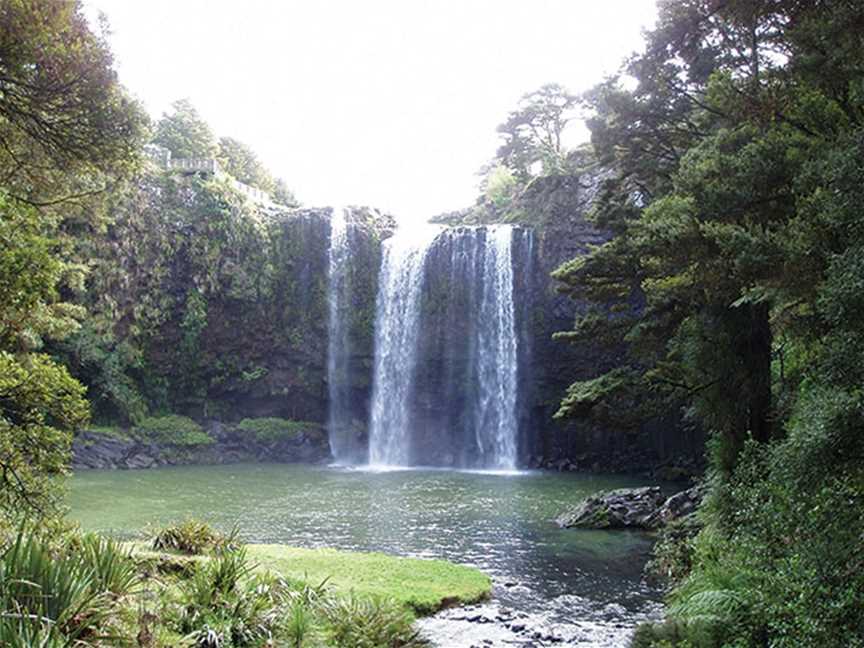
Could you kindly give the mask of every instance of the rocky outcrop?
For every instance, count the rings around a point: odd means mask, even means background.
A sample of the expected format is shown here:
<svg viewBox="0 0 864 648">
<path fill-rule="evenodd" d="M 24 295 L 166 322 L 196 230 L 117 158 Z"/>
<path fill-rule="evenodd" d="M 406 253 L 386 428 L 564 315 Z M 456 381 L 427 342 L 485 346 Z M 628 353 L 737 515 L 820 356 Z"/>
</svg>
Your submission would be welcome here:
<svg viewBox="0 0 864 648">
<path fill-rule="evenodd" d="M 638 488 L 619 489 L 590 496 L 557 518 L 556 523 L 563 528 L 617 529 L 624 528 L 655 529 L 676 519 L 693 513 L 701 500 L 703 492 L 701 487 L 694 487 L 666 498 L 658 486 L 650 486 Z"/>
<path fill-rule="evenodd" d="M 112 435 L 89 431 L 79 433 L 73 441 L 71 466 L 73 470 L 90 469 L 142 469 L 170 465 L 202 464 L 207 465 L 247 462 L 318 463 L 330 460 L 330 452 L 325 432 L 317 428 L 302 432 L 289 438 L 267 441 L 261 441 L 234 426 L 212 421 L 207 427 L 208 434 L 214 440 L 211 444 L 195 446 L 179 446 L 155 443 L 139 437 Z"/>
</svg>

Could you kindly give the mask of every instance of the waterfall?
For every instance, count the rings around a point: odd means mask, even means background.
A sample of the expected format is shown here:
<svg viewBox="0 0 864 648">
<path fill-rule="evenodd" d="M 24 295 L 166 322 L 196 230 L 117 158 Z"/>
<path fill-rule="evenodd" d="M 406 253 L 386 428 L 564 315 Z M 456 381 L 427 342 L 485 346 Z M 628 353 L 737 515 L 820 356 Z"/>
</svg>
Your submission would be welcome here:
<svg viewBox="0 0 864 648">
<path fill-rule="evenodd" d="M 514 282 L 512 256 L 513 228 L 505 226 L 487 228 L 482 267 L 482 298 L 476 323 L 477 337 L 476 355 L 478 387 L 474 409 L 476 423 L 475 432 L 479 454 L 478 463 L 485 467 L 511 469 L 516 467 L 516 453 L 517 425 L 516 406 L 518 395 L 518 361 L 513 286 Z"/>
<path fill-rule="evenodd" d="M 375 361 L 370 429 L 369 458 L 372 465 L 411 465 L 411 431 L 410 406 L 413 390 L 420 315 L 421 296 L 426 255 L 440 228 L 423 227 L 411 233 L 399 233 L 385 241 L 376 308 L 375 337 Z"/>
<path fill-rule="evenodd" d="M 401 232 L 385 243 L 376 309 L 375 363 L 368 458 L 373 465 L 439 465 L 474 468 L 509 469 L 516 468 L 519 422 L 520 323 L 525 321 L 524 295 L 518 310 L 515 306 L 514 249 L 519 251 L 522 272 L 526 250 L 530 261 L 532 240 L 528 230 L 503 225 L 497 226 L 426 229 L 411 236 Z"/>
<path fill-rule="evenodd" d="M 331 452 L 338 463 L 352 463 L 355 459 L 353 451 L 350 400 L 350 319 L 350 252 L 349 229 L 346 218 L 346 209 L 333 208 L 330 224 L 331 228 L 328 256 L 328 349 L 327 364 L 328 394 L 328 427 Z"/>
</svg>

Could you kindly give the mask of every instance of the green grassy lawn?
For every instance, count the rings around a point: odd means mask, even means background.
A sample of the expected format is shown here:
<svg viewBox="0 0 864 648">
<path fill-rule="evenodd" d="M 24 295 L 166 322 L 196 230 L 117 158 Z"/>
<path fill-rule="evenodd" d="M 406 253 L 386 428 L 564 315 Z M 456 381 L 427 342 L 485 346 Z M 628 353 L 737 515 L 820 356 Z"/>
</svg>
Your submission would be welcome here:
<svg viewBox="0 0 864 648">
<path fill-rule="evenodd" d="M 247 545 L 248 556 L 262 567 L 279 573 L 288 578 L 316 585 L 326 579 L 329 586 L 337 593 L 354 593 L 361 596 L 381 596 L 394 599 L 419 615 L 429 614 L 448 606 L 472 603 L 488 597 L 492 586 L 489 577 L 478 570 L 443 561 L 396 557 L 378 553 L 363 553 L 342 551 L 331 549 L 306 549 L 277 545 Z"/>
<path fill-rule="evenodd" d="M 308 549 L 279 545 L 251 545 L 245 545 L 249 559 L 261 569 L 275 572 L 292 581 L 301 581 L 316 587 L 326 579 L 327 587 L 337 595 L 353 593 L 361 597 L 381 597 L 393 599 L 418 616 L 428 615 L 446 607 L 473 603 L 488 598 L 491 590 L 491 579 L 479 570 L 445 561 L 397 557 L 379 553 L 350 552 L 332 549 Z M 207 556 L 188 556 L 172 551 L 150 550 L 149 543 L 135 542 L 128 544 L 139 558 L 169 563 L 179 570 L 186 564 L 209 560 Z"/>
</svg>

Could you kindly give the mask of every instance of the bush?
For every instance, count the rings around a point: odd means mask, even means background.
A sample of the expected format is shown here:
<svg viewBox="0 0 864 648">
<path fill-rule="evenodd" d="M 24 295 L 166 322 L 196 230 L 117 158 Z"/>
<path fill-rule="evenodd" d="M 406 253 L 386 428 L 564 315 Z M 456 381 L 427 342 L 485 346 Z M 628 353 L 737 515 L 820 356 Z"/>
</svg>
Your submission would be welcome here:
<svg viewBox="0 0 864 648">
<path fill-rule="evenodd" d="M 121 547 L 115 540 L 94 534 L 88 534 L 75 539 L 72 544 L 80 555 L 83 564 L 92 574 L 91 588 L 98 592 L 110 593 L 115 598 L 124 596 L 134 591 L 140 580 L 136 564 L 131 555 L 130 551 Z"/>
<path fill-rule="evenodd" d="M 271 417 L 261 418 L 244 419 L 236 426 L 239 430 L 253 435 L 258 442 L 265 443 L 271 443 L 295 438 L 304 433 L 313 432 L 320 432 L 320 425 L 315 423 Z"/>
<path fill-rule="evenodd" d="M 658 540 L 653 548 L 651 558 L 645 567 L 645 572 L 649 577 L 658 581 L 674 584 L 678 582 L 690 573 L 692 566 L 694 539 L 703 526 L 697 515 L 692 514 L 673 520 L 661 529 Z"/>
<path fill-rule="evenodd" d="M 101 574 L 77 552 L 55 550 L 44 540 L 35 535 L 21 531 L 0 557 L 0 646 L 38 646 L 54 648 L 78 645 L 87 638 L 104 634 L 104 628 L 114 606 L 114 599 L 102 589 Z"/>
<path fill-rule="evenodd" d="M 200 555 L 208 552 L 221 553 L 227 553 L 239 549 L 238 537 L 239 532 L 236 527 L 226 534 L 221 533 L 205 522 L 194 519 L 189 519 L 182 522 L 171 524 L 162 528 L 156 533 L 151 546 L 157 550 L 172 550 L 191 555 Z"/>
<path fill-rule="evenodd" d="M 393 600 L 376 598 L 360 598 L 353 595 L 345 597 L 335 598 L 325 602 L 322 607 L 323 613 L 327 623 L 327 637 L 337 648 L 377 648 L 382 647 L 411 648 L 429 645 L 412 626 L 413 618 L 405 609 Z"/>
<path fill-rule="evenodd" d="M 860 464 L 862 402 L 856 397 L 847 397 L 838 390 L 814 400 L 801 400 L 806 409 L 792 422 L 788 439 L 772 444 L 746 443 L 732 473 L 727 477 L 715 476 L 712 491 L 701 512 L 707 524 L 692 543 L 692 572 L 671 592 L 666 624 L 639 629 L 633 644 L 641 648 L 718 646 L 792 648 L 803 646 L 864 647 L 864 541 L 860 503 L 864 500 L 864 467 Z"/>
<path fill-rule="evenodd" d="M 247 560 L 245 550 L 241 549 L 235 552 L 223 553 L 209 561 L 188 580 L 181 583 L 181 596 L 182 606 L 179 613 L 173 621 L 179 631 L 201 648 L 260 646 L 271 639 L 283 620 L 281 588 L 280 582 L 265 578 L 253 578 L 254 565 Z"/>
<path fill-rule="evenodd" d="M 187 417 L 176 415 L 167 415 L 156 417 L 146 417 L 135 429 L 135 433 L 145 439 L 157 443 L 176 446 L 200 446 L 212 444 L 214 440 L 194 421 Z"/>
</svg>

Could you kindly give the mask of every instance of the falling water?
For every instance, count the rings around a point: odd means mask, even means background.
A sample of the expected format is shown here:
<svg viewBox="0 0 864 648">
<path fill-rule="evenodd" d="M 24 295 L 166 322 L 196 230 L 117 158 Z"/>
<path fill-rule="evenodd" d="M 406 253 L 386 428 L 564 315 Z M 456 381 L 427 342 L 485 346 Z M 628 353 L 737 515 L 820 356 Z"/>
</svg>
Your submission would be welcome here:
<svg viewBox="0 0 864 648">
<path fill-rule="evenodd" d="M 441 230 L 436 227 L 424 227 L 413 231 L 398 233 L 385 242 L 376 308 L 375 339 L 375 362 L 369 448 L 369 459 L 371 465 L 411 465 L 411 434 L 410 405 L 414 383 L 418 332 L 420 323 L 420 305 L 426 255 L 432 243 Z"/>
<path fill-rule="evenodd" d="M 355 458 L 352 451 L 351 434 L 349 361 L 350 357 L 349 323 L 350 307 L 350 257 L 349 230 L 344 209 L 336 207 L 332 211 L 328 266 L 328 357 L 327 370 L 329 403 L 328 410 L 328 426 L 331 451 L 337 462 L 350 464 Z"/>
<path fill-rule="evenodd" d="M 375 347 L 375 366 L 369 449 L 370 463 L 378 465 L 443 465 L 473 468 L 514 469 L 517 462 L 519 383 L 519 330 L 514 299 L 514 247 L 530 250 L 530 233 L 507 225 L 426 230 L 412 237 L 401 233 L 386 243 L 378 293 Z"/>
<path fill-rule="evenodd" d="M 479 387 L 474 408 L 476 441 L 479 454 L 478 463 L 484 467 L 507 469 L 515 468 L 517 429 L 516 405 L 518 396 L 518 360 L 514 302 L 513 298 L 512 227 L 498 226 L 487 229 L 483 258 L 482 293 L 479 315 L 476 320 L 477 338 L 477 351 L 476 358 Z"/>
</svg>

